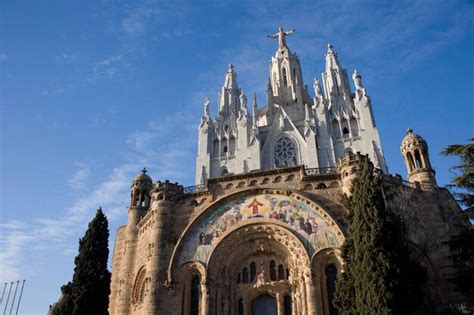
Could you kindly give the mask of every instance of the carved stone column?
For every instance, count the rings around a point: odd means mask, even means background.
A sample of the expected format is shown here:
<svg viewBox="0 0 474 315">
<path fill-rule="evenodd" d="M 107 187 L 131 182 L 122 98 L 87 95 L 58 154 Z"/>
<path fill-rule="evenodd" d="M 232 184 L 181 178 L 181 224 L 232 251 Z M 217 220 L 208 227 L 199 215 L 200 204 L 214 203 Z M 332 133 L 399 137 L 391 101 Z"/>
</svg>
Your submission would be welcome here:
<svg viewBox="0 0 474 315">
<path fill-rule="evenodd" d="M 306 292 L 306 297 L 307 311 L 308 315 L 315 315 L 316 313 L 315 292 L 311 275 L 311 270 L 308 268 L 303 274 Z"/>
<path fill-rule="evenodd" d="M 285 308 L 284 310 L 285 305 L 284 304 L 284 295 L 280 292 L 279 291 L 276 295 L 277 303 L 277 307 L 278 315 L 284 315 L 285 313 Z"/>
<path fill-rule="evenodd" d="M 202 315 L 208 315 L 209 313 L 209 302 L 210 298 L 209 291 L 207 287 L 207 285 L 205 281 L 201 282 L 201 290 L 202 294 L 201 301 L 202 305 L 201 312 Z"/>
</svg>

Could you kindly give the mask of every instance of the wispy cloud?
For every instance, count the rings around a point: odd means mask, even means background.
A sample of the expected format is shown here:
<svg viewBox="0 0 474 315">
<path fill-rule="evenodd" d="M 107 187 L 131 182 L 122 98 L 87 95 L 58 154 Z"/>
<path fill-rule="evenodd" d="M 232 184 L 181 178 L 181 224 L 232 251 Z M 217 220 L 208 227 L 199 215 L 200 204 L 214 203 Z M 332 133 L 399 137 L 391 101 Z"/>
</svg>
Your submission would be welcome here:
<svg viewBox="0 0 474 315">
<path fill-rule="evenodd" d="M 87 188 L 87 181 L 89 177 L 90 173 L 90 169 L 89 166 L 84 163 L 78 161 L 77 166 L 78 168 L 74 174 L 68 181 L 68 185 L 74 190 L 83 190 Z"/>
<path fill-rule="evenodd" d="M 124 33 L 129 36 L 134 37 L 144 35 L 150 26 L 151 23 L 154 23 L 156 18 L 158 18 L 159 14 L 162 11 L 156 7 L 138 7 L 129 11 L 127 15 L 123 19 L 121 23 L 121 28 Z"/>
<path fill-rule="evenodd" d="M 1 52 L 0 53 L 0 61 L 4 61 L 8 59 L 9 57 L 7 53 Z"/>
<path fill-rule="evenodd" d="M 106 179 L 90 188 L 87 181 L 91 173 L 91 166 L 85 163 L 77 163 L 77 170 L 67 183 L 72 189 L 82 190 L 86 193 L 75 199 L 64 213 L 58 217 L 40 217 L 20 222 L 13 220 L 0 224 L 0 279 L 7 281 L 18 279 L 25 276 L 25 271 L 32 273 L 39 271 L 28 268 L 25 256 L 27 252 L 51 250 L 59 254 L 70 255 L 77 253 L 77 244 L 75 240 L 82 235 L 97 208 L 101 205 L 109 219 L 112 235 L 117 227 L 117 220 L 124 218 L 129 203 L 130 189 L 130 182 L 143 166 L 147 167 L 162 180 L 167 179 L 184 183 L 191 183 L 194 166 L 186 162 L 194 153 L 196 119 L 198 114 L 189 107 L 186 112 L 180 112 L 161 117 L 149 122 L 144 129 L 131 134 L 127 139 L 128 149 L 121 153 L 122 161 L 118 166 L 112 169 Z M 113 249 L 113 237 L 110 241 L 110 248 Z"/>
</svg>

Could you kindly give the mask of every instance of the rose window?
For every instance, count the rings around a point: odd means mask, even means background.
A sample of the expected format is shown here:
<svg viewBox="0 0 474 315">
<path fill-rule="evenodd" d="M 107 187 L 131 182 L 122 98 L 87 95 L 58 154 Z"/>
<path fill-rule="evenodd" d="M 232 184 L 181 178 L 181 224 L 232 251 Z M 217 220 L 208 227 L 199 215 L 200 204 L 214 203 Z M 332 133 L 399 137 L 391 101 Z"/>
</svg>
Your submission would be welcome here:
<svg viewBox="0 0 474 315">
<path fill-rule="evenodd" d="M 276 144 L 274 148 L 274 160 L 275 166 L 290 166 L 297 165 L 297 155 L 296 144 L 289 138 L 284 137 L 279 139 Z"/>
</svg>

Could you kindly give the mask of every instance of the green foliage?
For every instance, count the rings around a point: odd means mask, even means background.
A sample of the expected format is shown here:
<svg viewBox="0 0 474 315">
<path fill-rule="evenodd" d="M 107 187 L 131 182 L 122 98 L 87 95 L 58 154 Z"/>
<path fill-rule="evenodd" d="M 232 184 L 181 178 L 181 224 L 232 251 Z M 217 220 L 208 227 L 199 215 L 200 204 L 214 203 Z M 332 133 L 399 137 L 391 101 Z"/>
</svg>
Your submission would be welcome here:
<svg viewBox="0 0 474 315">
<path fill-rule="evenodd" d="M 469 139 L 470 143 L 450 145 L 443 150 L 442 154 L 446 156 L 454 156 L 460 159 L 461 163 L 451 168 L 451 170 L 455 173 L 455 177 L 452 180 L 452 184 L 448 186 L 457 190 L 455 195 L 460 203 L 467 207 L 474 207 L 474 138 Z"/>
<path fill-rule="evenodd" d="M 57 303 L 55 304 L 51 310 L 50 314 L 52 315 L 71 314 L 73 313 L 74 306 L 74 302 L 72 296 L 72 284 L 73 283 L 69 282 L 67 284 L 62 286 L 61 289 L 61 293 L 62 293 L 61 297 Z"/>
<path fill-rule="evenodd" d="M 468 297 L 474 297 L 474 285 L 473 287 L 474 279 L 474 230 L 473 226 L 464 226 L 460 233 L 451 239 L 449 243 L 456 269 L 455 274 L 452 280 L 456 286 L 457 290 L 463 293 Z"/>
<path fill-rule="evenodd" d="M 402 236 L 403 228 L 400 220 L 390 210 L 386 208 L 379 177 L 374 175 L 372 164 L 364 163 L 360 174 L 353 182 L 351 197 L 345 200 L 349 213 L 346 217 L 348 232 L 348 236 L 342 250 L 342 257 L 345 263 L 344 267 L 345 271 L 340 276 L 336 284 L 335 305 L 341 315 L 352 314 L 408 314 L 413 312 L 422 300 L 422 284 L 425 278 L 423 269 L 411 259 L 406 245 Z"/>
<path fill-rule="evenodd" d="M 442 154 L 446 156 L 455 156 L 459 158 L 461 163 L 451 168 L 455 174 L 451 185 L 447 186 L 456 190 L 455 195 L 460 203 L 468 208 L 462 213 L 461 218 L 466 219 L 473 219 L 474 207 L 474 138 L 470 138 L 470 143 L 450 145 L 443 150 Z M 467 296 L 474 296 L 474 286 L 471 285 L 474 281 L 474 229 L 472 225 L 467 225 L 461 229 L 460 233 L 451 239 L 449 243 L 456 270 L 453 280 L 456 286 L 457 290 L 463 293 Z"/>
<path fill-rule="evenodd" d="M 72 282 L 62 287 L 62 297 L 52 312 L 52 314 L 72 314 L 76 315 L 91 314 L 99 315 L 104 314 L 108 314 L 108 297 L 110 293 L 110 273 L 107 268 L 108 253 L 108 242 L 109 232 L 107 219 L 100 208 L 96 214 L 95 218 L 89 223 L 88 229 L 83 237 L 79 242 L 79 252 L 75 259 L 75 268 Z"/>
</svg>

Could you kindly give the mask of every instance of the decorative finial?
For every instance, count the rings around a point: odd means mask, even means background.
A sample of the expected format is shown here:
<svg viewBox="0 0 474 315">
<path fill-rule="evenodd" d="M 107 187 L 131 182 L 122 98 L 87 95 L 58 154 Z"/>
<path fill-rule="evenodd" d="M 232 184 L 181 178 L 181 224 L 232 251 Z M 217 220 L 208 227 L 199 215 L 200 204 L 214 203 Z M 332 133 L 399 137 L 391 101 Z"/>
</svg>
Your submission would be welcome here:
<svg viewBox="0 0 474 315">
<path fill-rule="evenodd" d="M 234 67 L 233 64 L 229 64 L 228 69 L 229 72 L 233 72 L 234 71 Z"/>
<path fill-rule="evenodd" d="M 411 128 L 407 128 L 407 134 L 412 134 L 413 133 L 413 129 Z"/>
<path fill-rule="evenodd" d="M 253 96 L 253 105 L 256 109 L 257 105 L 257 100 L 256 93 L 254 93 Z"/>
<path fill-rule="evenodd" d="M 144 167 L 141 172 L 142 172 L 143 176 L 144 175 L 148 172 L 147 171 L 146 167 Z"/>
</svg>

